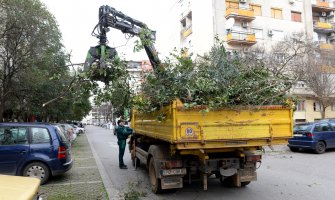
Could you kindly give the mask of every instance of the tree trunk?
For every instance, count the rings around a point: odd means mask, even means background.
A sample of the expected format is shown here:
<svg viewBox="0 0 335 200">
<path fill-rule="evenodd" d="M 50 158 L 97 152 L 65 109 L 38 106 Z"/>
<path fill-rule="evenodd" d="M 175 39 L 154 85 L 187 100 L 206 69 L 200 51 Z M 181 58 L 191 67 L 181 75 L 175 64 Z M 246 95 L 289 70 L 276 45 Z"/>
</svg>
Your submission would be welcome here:
<svg viewBox="0 0 335 200">
<path fill-rule="evenodd" d="M 0 122 L 3 122 L 3 115 L 4 107 L 4 103 L 0 103 Z"/>
<path fill-rule="evenodd" d="M 321 109 L 321 119 L 325 119 L 325 115 L 326 109 L 328 107 L 322 106 Z"/>
</svg>

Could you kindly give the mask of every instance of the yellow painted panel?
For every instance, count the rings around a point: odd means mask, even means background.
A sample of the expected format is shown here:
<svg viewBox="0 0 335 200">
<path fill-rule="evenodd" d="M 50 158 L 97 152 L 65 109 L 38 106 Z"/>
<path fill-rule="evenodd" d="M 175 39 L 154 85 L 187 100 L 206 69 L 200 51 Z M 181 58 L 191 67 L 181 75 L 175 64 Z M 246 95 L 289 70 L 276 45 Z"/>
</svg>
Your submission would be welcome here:
<svg viewBox="0 0 335 200">
<path fill-rule="evenodd" d="M 133 122 L 135 132 L 154 138 L 158 138 L 172 143 L 188 145 L 191 143 L 194 145 L 199 145 L 203 148 L 216 148 L 216 142 L 222 143 L 220 147 L 233 146 L 245 146 L 256 145 L 260 146 L 265 144 L 277 144 L 281 141 L 285 141 L 292 136 L 292 123 L 293 117 L 291 109 L 278 106 L 261 107 L 257 109 L 247 110 L 225 110 L 211 111 L 207 113 L 203 113 L 198 110 L 183 110 L 179 103 L 175 102 L 172 106 L 167 106 L 163 111 L 166 117 L 164 121 L 157 121 L 158 112 L 141 114 L 135 112 Z M 254 141 L 261 141 L 259 144 Z"/>
<path fill-rule="evenodd" d="M 233 36 L 232 32 L 231 34 L 230 32 L 227 36 L 227 41 L 228 41 L 232 40 Z"/>
<path fill-rule="evenodd" d="M 320 49 L 325 50 L 333 50 L 334 49 L 334 45 L 332 44 L 325 43 L 321 43 L 320 45 Z"/>
<path fill-rule="evenodd" d="M 327 2 L 317 1 L 317 4 L 316 5 L 320 7 L 330 7 L 330 6 L 329 2 Z"/>
<path fill-rule="evenodd" d="M 254 34 L 251 34 L 247 35 L 247 41 L 251 41 L 255 42 L 256 40 L 256 38 Z"/>
<path fill-rule="evenodd" d="M 316 26 L 319 28 L 326 29 L 331 29 L 332 27 L 331 23 L 321 22 L 317 22 Z"/>
<path fill-rule="evenodd" d="M 188 37 L 192 32 L 192 26 L 189 27 L 183 31 L 183 35 L 184 37 Z"/>
<path fill-rule="evenodd" d="M 226 16 L 233 15 L 243 16 L 248 17 L 254 17 L 254 11 L 249 9 L 244 9 L 232 8 L 228 8 L 226 11 Z"/>
</svg>

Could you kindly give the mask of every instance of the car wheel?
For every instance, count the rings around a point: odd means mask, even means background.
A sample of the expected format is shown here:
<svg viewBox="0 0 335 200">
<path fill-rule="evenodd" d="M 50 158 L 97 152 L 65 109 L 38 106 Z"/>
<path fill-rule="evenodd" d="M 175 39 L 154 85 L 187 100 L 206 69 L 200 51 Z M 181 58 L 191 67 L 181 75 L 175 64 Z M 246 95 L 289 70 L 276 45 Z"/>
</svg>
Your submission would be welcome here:
<svg viewBox="0 0 335 200">
<path fill-rule="evenodd" d="M 46 183 L 49 178 L 50 174 L 50 171 L 48 167 L 44 164 L 40 162 L 34 162 L 29 164 L 24 168 L 23 172 L 23 176 L 33 177 L 38 178 L 41 180 L 41 184 L 42 184 Z"/>
<path fill-rule="evenodd" d="M 299 150 L 299 148 L 293 147 L 289 147 L 289 149 L 293 152 L 298 152 Z"/>
<path fill-rule="evenodd" d="M 326 148 L 326 144 L 324 142 L 320 141 L 316 144 L 316 148 L 315 151 L 317 154 L 321 154 L 325 152 Z"/>
<path fill-rule="evenodd" d="M 149 177 L 151 188 L 153 193 L 157 194 L 161 193 L 162 189 L 161 190 L 161 185 L 160 181 L 156 176 L 156 172 L 154 164 L 154 159 L 152 158 L 150 159 L 149 168 Z"/>
</svg>

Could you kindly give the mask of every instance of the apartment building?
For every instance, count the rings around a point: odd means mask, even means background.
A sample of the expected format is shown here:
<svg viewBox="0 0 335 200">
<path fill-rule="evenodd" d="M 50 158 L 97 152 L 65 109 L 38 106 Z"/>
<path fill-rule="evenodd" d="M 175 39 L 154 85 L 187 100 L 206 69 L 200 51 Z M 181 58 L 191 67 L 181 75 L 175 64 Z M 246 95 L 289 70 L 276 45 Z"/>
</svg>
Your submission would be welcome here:
<svg viewBox="0 0 335 200">
<path fill-rule="evenodd" d="M 195 57 L 209 51 L 214 42 L 214 38 L 217 36 L 226 42 L 226 48 L 228 51 L 239 50 L 246 51 L 254 46 L 261 45 L 265 48 L 276 42 L 284 41 L 285 37 L 297 33 L 303 33 L 309 38 L 313 39 L 319 46 L 322 51 L 334 51 L 335 33 L 334 22 L 334 17 L 335 5 L 334 0 L 224 0 L 209 0 L 205 1 L 187 0 L 180 0 L 175 7 L 175 14 L 180 15 L 180 48 L 184 50 L 190 56 Z M 312 99 L 313 93 L 307 89 L 304 83 L 299 83 L 291 90 L 301 99 L 298 103 L 297 110 L 294 114 L 295 121 L 313 121 L 321 118 L 320 105 Z M 335 117 L 335 105 L 326 109 L 326 117 Z"/>
</svg>

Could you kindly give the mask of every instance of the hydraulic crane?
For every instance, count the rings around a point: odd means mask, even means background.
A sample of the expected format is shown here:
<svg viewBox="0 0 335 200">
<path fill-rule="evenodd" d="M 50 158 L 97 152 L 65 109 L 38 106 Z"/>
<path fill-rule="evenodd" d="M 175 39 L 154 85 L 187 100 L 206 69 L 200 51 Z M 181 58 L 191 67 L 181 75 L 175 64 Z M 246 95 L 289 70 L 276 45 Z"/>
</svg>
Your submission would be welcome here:
<svg viewBox="0 0 335 200">
<path fill-rule="evenodd" d="M 107 5 L 104 5 L 99 8 L 99 20 L 97 24 L 92 32 L 92 36 L 98 37 L 99 41 L 99 45 L 90 48 L 84 65 L 84 70 L 88 70 L 94 62 L 98 62 L 101 68 L 106 68 L 106 59 L 113 59 L 117 54 L 115 48 L 109 47 L 107 44 L 107 32 L 112 28 L 118 29 L 123 33 L 132 36 L 139 36 L 141 32 L 145 33 L 144 38 L 151 40 L 155 40 L 155 32 L 149 29 L 147 25 L 126 15 L 119 11 L 114 8 Z M 143 40 L 142 43 L 152 66 L 155 71 L 161 63 L 155 48 L 152 44 L 146 44 Z M 143 39 L 141 36 L 140 38 L 142 41 Z"/>
</svg>

